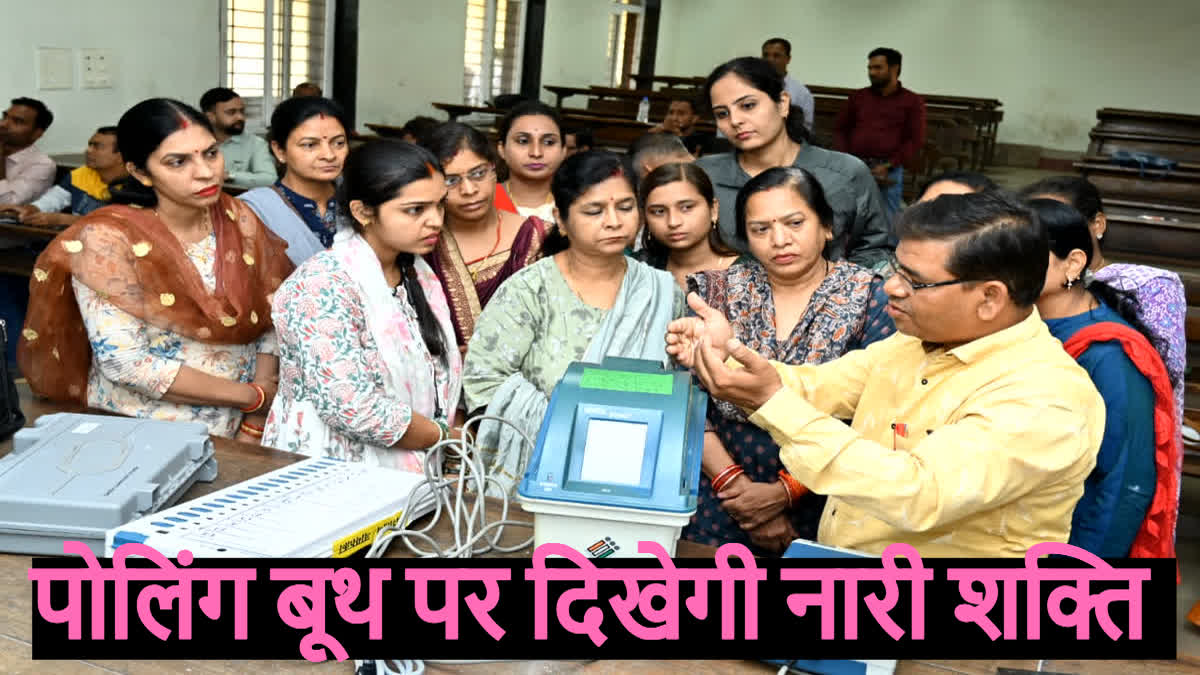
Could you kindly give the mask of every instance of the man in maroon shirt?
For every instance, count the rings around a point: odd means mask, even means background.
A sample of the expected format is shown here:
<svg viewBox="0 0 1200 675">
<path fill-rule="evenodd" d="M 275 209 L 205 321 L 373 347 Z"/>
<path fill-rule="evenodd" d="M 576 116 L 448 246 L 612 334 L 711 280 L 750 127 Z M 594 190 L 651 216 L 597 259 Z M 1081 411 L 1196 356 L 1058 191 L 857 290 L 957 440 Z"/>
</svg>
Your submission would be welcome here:
<svg viewBox="0 0 1200 675">
<path fill-rule="evenodd" d="M 925 140 L 925 105 L 920 96 L 902 87 L 899 78 L 901 67 L 901 53 L 891 48 L 877 48 L 869 53 L 868 74 L 871 86 L 852 93 L 839 113 L 835 126 L 834 141 L 835 149 L 855 155 L 867 163 L 880 188 L 887 216 L 892 223 L 900 210 L 903 186 L 903 167 L 914 159 Z"/>
</svg>

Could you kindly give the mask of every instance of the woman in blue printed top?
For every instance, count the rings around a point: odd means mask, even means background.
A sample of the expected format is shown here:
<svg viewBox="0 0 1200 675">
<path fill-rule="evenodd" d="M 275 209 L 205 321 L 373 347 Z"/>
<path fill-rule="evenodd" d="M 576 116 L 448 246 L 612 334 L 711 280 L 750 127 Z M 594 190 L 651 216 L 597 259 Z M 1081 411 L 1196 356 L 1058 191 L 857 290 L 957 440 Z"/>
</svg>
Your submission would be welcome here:
<svg viewBox="0 0 1200 675">
<path fill-rule="evenodd" d="M 256 188 L 240 196 L 268 227 L 288 243 L 287 254 L 294 264 L 299 265 L 313 255 L 330 247 L 337 229 L 336 181 L 341 174 L 349 150 L 344 112 L 336 102 L 322 97 L 289 98 L 276 108 L 271 118 L 270 147 L 277 160 L 286 167 L 283 177 L 272 186 Z"/>
</svg>

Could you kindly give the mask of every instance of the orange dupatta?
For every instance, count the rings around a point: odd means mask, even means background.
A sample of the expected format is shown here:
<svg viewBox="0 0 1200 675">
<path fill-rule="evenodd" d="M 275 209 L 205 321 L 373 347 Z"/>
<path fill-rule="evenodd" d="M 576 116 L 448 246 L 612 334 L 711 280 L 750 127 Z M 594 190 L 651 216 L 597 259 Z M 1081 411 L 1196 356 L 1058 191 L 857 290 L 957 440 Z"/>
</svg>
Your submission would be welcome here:
<svg viewBox="0 0 1200 675">
<path fill-rule="evenodd" d="M 248 206 L 223 192 L 208 212 L 217 241 L 216 286 L 211 294 L 178 240 L 151 210 L 122 205 L 105 207 L 91 213 L 57 236 L 38 258 L 31 278 L 29 309 L 18 346 L 18 364 L 35 394 L 49 399 L 85 403 L 92 350 L 71 285 L 72 276 L 119 309 L 151 325 L 209 344 L 248 344 L 271 328 L 270 297 L 294 267 L 285 253 L 286 243 L 267 229 Z"/>
</svg>

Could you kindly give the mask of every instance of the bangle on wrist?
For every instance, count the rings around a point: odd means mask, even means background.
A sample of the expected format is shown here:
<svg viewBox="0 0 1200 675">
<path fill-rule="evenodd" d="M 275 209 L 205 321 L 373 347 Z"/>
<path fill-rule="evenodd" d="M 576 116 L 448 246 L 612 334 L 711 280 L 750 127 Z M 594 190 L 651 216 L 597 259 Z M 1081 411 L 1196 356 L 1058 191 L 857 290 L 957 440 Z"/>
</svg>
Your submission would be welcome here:
<svg viewBox="0 0 1200 675">
<path fill-rule="evenodd" d="M 265 402 L 265 392 L 261 386 L 253 382 L 249 382 L 248 385 L 255 390 L 257 399 L 255 403 L 249 407 L 245 408 L 241 408 L 241 412 L 249 414 L 249 413 L 253 413 L 261 409 Z"/>
<path fill-rule="evenodd" d="M 785 470 L 781 469 L 779 473 L 780 482 L 782 483 L 789 500 L 789 506 L 793 506 L 809 491 L 802 484 Z"/>
<path fill-rule="evenodd" d="M 450 431 L 448 425 L 443 421 L 439 419 L 433 419 L 432 421 L 438 426 L 439 432 L 439 440 L 435 443 L 440 443 L 450 438 Z"/>
<path fill-rule="evenodd" d="M 740 465 L 735 464 L 731 464 L 717 474 L 711 481 L 714 493 L 719 493 L 733 481 L 737 477 L 744 474 L 744 471 Z"/>
<path fill-rule="evenodd" d="M 256 438 L 262 438 L 264 434 L 263 428 L 260 428 L 245 422 L 242 422 L 240 426 L 240 431 Z"/>
<path fill-rule="evenodd" d="M 735 463 L 727 466 L 711 478 L 711 482 L 715 490 L 718 485 L 722 485 L 727 477 L 739 468 Z"/>
</svg>

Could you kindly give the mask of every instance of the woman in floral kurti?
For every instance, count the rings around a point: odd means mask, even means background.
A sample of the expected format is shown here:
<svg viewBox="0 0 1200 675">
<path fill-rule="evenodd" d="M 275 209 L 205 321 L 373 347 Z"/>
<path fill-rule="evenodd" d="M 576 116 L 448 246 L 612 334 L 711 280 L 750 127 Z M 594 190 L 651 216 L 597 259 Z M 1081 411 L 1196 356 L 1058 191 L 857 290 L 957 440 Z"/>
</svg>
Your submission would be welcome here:
<svg viewBox="0 0 1200 675">
<path fill-rule="evenodd" d="M 894 333 L 894 324 L 885 312 L 884 279 L 863 267 L 847 261 L 829 261 L 822 250 L 832 237 L 833 213 L 817 180 L 804 169 L 774 168 L 757 175 L 739 193 L 736 206 L 738 237 L 748 242 L 750 254 L 727 268 L 690 275 L 688 288 L 729 319 L 736 338 L 752 350 L 772 360 L 788 364 L 820 364 Z M 779 448 L 768 433 L 748 421 L 745 414 L 734 405 L 714 399 L 710 401 L 708 432 L 696 514 L 683 533 L 688 539 L 712 545 L 735 542 L 747 545 L 758 554 L 774 553 L 797 536 L 814 540 L 826 497 L 809 492 L 791 499 L 780 483 Z M 732 466 L 743 473 L 724 483 L 719 494 L 713 491 L 713 479 Z"/>
<path fill-rule="evenodd" d="M 256 442 L 275 387 L 276 362 L 268 296 L 292 269 L 281 240 L 267 230 L 249 208 L 219 191 L 225 173 L 222 155 L 204 115 L 177 101 L 150 98 L 123 114 L 118 127 L 124 157 L 132 166 L 137 190 L 116 196 L 130 202 L 95 210 L 57 237 L 39 258 L 32 275 L 30 310 L 19 347 L 19 364 L 36 394 L 136 417 L 203 423 L 214 434 Z"/>
<path fill-rule="evenodd" d="M 520 270 L 501 285 L 476 324 L 467 355 L 464 386 L 467 409 L 503 418 L 521 426 L 524 433 L 533 439 L 541 426 L 552 391 L 572 361 L 599 363 L 607 356 L 666 361 L 664 333 L 669 322 L 683 313 L 683 295 L 671 275 L 624 256 L 623 250 L 637 233 L 639 219 L 635 191 L 618 155 L 603 151 L 589 151 L 569 157 L 553 178 L 552 188 L 558 214 L 558 227 L 543 246 L 549 256 Z M 476 436 L 481 456 L 497 483 L 489 489 L 513 493 L 525 471 L 532 449 L 512 427 L 485 420 Z"/>
<path fill-rule="evenodd" d="M 331 249 L 312 256 L 282 285 L 273 302 L 280 345 L 280 388 L 268 420 L 263 444 L 311 456 L 324 456 L 417 472 L 422 470 L 425 449 L 459 432 L 449 430 L 446 419 L 456 410 L 460 389 L 461 362 L 445 297 L 436 276 L 420 256 L 432 250 L 443 227 L 440 205 L 447 191 L 438 161 L 426 151 L 410 144 L 384 141 L 369 144 L 351 153 L 344 171 L 345 204 L 353 229 L 339 232 Z"/>
</svg>

